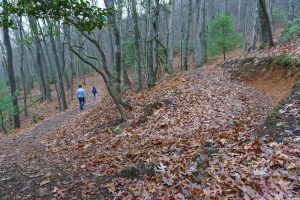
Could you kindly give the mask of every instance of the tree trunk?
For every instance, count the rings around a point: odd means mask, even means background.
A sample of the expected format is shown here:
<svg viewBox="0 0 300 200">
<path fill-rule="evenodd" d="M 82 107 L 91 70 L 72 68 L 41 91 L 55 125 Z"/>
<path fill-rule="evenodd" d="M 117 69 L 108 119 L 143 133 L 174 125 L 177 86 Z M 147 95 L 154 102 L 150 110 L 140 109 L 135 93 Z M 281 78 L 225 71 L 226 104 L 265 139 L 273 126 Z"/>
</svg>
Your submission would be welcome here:
<svg viewBox="0 0 300 200">
<path fill-rule="evenodd" d="M 268 14 L 266 6 L 265 0 L 258 0 L 258 11 L 260 20 L 261 28 L 262 41 L 261 48 L 270 47 L 274 46 L 274 45 L 271 28 Z"/>
<path fill-rule="evenodd" d="M 76 77 L 76 73 L 74 67 L 74 56 L 72 51 L 69 51 L 70 57 L 70 71 L 71 69 L 70 76 L 70 94 L 72 102 L 74 99 L 74 91 L 73 93 L 74 85 L 74 78 Z M 70 44 L 72 40 L 71 35 L 71 26 L 68 26 L 66 29 L 66 34 L 68 43 Z"/>
<path fill-rule="evenodd" d="M 35 19 L 31 16 L 28 16 L 31 29 L 33 34 L 35 46 L 36 56 L 36 60 L 37 70 L 40 78 L 40 82 L 42 91 L 42 96 L 43 100 L 47 100 L 51 101 L 51 93 L 49 79 L 48 73 L 47 66 L 43 65 L 42 60 L 42 52 L 41 52 L 43 48 L 42 47 L 41 42 L 39 38 L 38 27 Z"/>
<path fill-rule="evenodd" d="M 10 93 L 12 97 L 13 115 L 13 122 L 14 128 L 19 128 L 20 126 L 19 109 L 17 97 L 17 91 L 14 73 L 13 55 L 12 48 L 9 34 L 9 30 L 7 27 L 3 27 L 3 35 L 4 43 L 6 48 L 7 64 L 7 71 L 10 89 Z M 8 14 L 5 9 L 3 12 L 3 20 L 4 22 L 8 22 Z M 3 0 L 3 5 L 6 6 L 7 4 L 7 0 Z"/>
<path fill-rule="evenodd" d="M 118 9 L 117 16 L 117 21 L 119 32 L 121 42 L 120 40 L 121 61 L 121 65 L 122 77 L 123 83 L 126 87 L 130 87 L 131 85 L 131 83 L 128 74 L 127 70 L 127 66 L 124 63 L 123 45 L 122 43 L 123 41 L 121 36 L 123 35 L 122 21 L 123 11 L 123 6 L 124 2 L 121 0 L 117 0 L 117 11 Z M 126 26 L 129 27 L 129 19 L 128 17 Z M 124 31 L 125 38 L 127 38 L 127 33 L 128 32 Z M 128 11 L 128 15 L 130 15 L 130 11 L 129 13 Z M 129 9 L 127 10 L 129 11 Z"/>
<path fill-rule="evenodd" d="M 244 41 L 243 46 L 244 50 L 247 50 L 248 43 L 247 41 L 247 37 L 248 35 L 247 32 L 248 34 L 247 30 L 248 26 L 247 28 L 248 16 L 248 1 L 246 1 L 245 4 L 245 15 L 244 28 L 244 32 L 243 30 L 244 36 Z"/>
<path fill-rule="evenodd" d="M 238 18 L 237 26 L 237 30 L 238 32 L 242 30 L 241 25 L 242 16 L 241 14 L 242 12 L 241 11 L 242 7 L 241 9 L 242 5 L 242 1 L 244 0 L 238 0 L 238 14 L 237 18 Z"/>
<path fill-rule="evenodd" d="M 199 16 L 197 17 L 198 21 L 197 20 L 197 25 L 196 44 L 196 60 L 197 66 L 202 66 L 207 60 L 207 53 L 206 34 L 206 5 L 205 0 L 196 0 L 197 5 L 196 7 L 198 8 Z"/>
<path fill-rule="evenodd" d="M 50 38 L 52 49 L 54 56 L 55 66 L 56 70 L 55 71 L 57 80 L 57 84 L 59 95 L 59 101 L 60 101 L 62 106 L 62 110 L 65 111 L 67 108 L 67 104 L 66 100 L 64 87 L 63 80 L 63 72 L 59 62 L 59 59 L 56 45 L 54 37 L 51 33 L 50 35 Z M 51 24 L 48 18 L 47 20 L 48 24 Z"/>
<path fill-rule="evenodd" d="M 169 0 L 169 6 L 170 12 L 168 16 L 168 65 L 167 63 L 168 69 L 168 73 L 172 74 L 176 73 L 175 72 L 173 65 L 173 57 L 174 52 L 173 45 L 174 47 L 173 28 L 173 21 L 175 6 L 175 2 L 172 1 L 174 0 Z"/>
<path fill-rule="evenodd" d="M 147 64 L 147 83 L 148 87 L 152 87 L 155 86 L 154 68 L 153 66 L 154 64 L 153 47 L 154 33 L 152 24 L 153 20 L 153 0 L 148 0 L 146 1 L 147 23 L 147 58 L 146 56 Z"/>
<path fill-rule="evenodd" d="M 202 65 L 200 55 L 201 50 L 200 37 L 200 30 L 201 24 L 200 26 L 201 22 L 200 18 L 201 2 L 203 0 L 196 0 L 195 4 L 196 12 L 196 35 L 194 43 L 195 43 L 195 47 L 196 61 L 197 66 L 201 66 Z"/>
<path fill-rule="evenodd" d="M 1 125 L 2 129 L 7 136 L 8 133 L 5 127 L 4 120 L 3 112 L 4 111 L 0 110 L 0 117 Z"/>
<path fill-rule="evenodd" d="M 185 34 L 185 26 L 184 15 L 183 17 L 184 13 L 185 12 L 181 12 L 181 28 L 180 43 L 180 54 L 181 52 L 180 59 L 180 67 L 183 72 L 184 69 L 184 53 L 183 42 Z M 180 10 L 183 10 L 183 0 L 181 0 L 180 3 Z"/>
<path fill-rule="evenodd" d="M 252 42 L 250 51 L 251 50 L 256 50 L 257 37 L 258 27 L 258 7 L 257 3 L 258 5 L 258 0 L 254 0 L 256 1 L 256 5 L 254 17 L 254 20 L 252 32 Z"/>
<path fill-rule="evenodd" d="M 122 99 L 121 93 L 117 93 L 114 87 L 111 87 L 111 83 L 109 83 L 109 80 L 111 80 L 113 76 L 107 64 L 107 61 L 106 56 L 103 50 L 98 41 L 94 39 L 89 35 L 83 32 L 82 34 L 93 44 L 94 44 L 98 51 L 101 59 L 102 66 L 104 70 L 104 72 L 96 68 L 94 64 L 83 58 L 83 55 L 82 55 L 77 52 L 71 47 L 72 52 L 76 54 L 78 58 L 79 58 L 94 69 L 95 71 L 99 73 L 105 82 L 107 88 L 114 101 L 117 108 L 123 120 L 127 119 L 125 114 L 121 106 L 121 105 L 125 108 L 132 110 L 132 108 L 129 104 L 125 103 Z"/>
<path fill-rule="evenodd" d="M 122 62 L 121 45 L 121 38 L 119 30 L 117 21 L 116 14 L 114 11 L 113 14 L 112 14 L 108 17 L 109 21 L 113 27 L 115 50 L 114 54 L 115 56 L 115 67 L 116 71 L 115 74 L 115 78 L 114 82 L 116 85 L 116 89 L 117 93 L 119 93 L 121 89 L 120 90 L 121 82 L 121 66 Z M 104 1 L 106 8 L 110 8 L 114 9 L 115 7 L 115 1 L 113 0 L 104 0 Z"/>
<path fill-rule="evenodd" d="M 45 56 L 46 58 L 43 48 L 42 43 L 40 37 L 39 32 L 36 32 L 37 42 L 38 47 L 40 56 L 41 58 L 41 63 L 44 63 L 41 66 L 41 68 L 45 83 L 45 89 L 46 93 L 47 101 L 51 101 L 52 99 L 51 95 L 51 91 L 49 77 L 47 62 Z M 34 26 L 35 26 L 37 30 L 34 31 L 37 31 L 39 28 L 39 24 L 33 17 L 34 22 Z"/>
<path fill-rule="evenodd" d="M 22 80 L 22 85 L 24 100 L 23 98 L 24 108 L 24 112 L 26 117 L 28 116 L 27 103 L 27 91 L 26 78 L 24 70 L 24 54 L 25 52 L 24 45 L 25 44 L 21 43 L 21 64 L 20 68 Z M 22 29 L 23 31 L 22 24 L 22 17 L 20 17 L 18 22 L 19 30 L 19 37 L 22 42 L 23 40 L 23 34 Z"/>
<path fill-rule="evenodd" d="M 77 55 L 77 57 L 90 66 L 98 73 L 100 74 L 103 79 L 105 84 L 107 88 L 109 93 L 113 100 L 119 113 L 120 114 L 123 121 L 126 121 L 127 119 L 126 115 L 123 110 L 121 104 L 122 102 L 121 95 L 116 93 L 114 88 L 112 88 L 110 83 L 109 82 L 109 78 L 107 78 L 103 72 L 98 69 L 97 68 L 94 64 L 90 62 L 86 59 L 82 55 L 77 52 L 70 46 L 70 50 L 75 54 Z M 92 39 L 87 35 L 85 35 L 90 41 L 96 45 L 98 49 L 101 56 L 102 61 L 103 65 L 105 71 L 108 72 L 109 69 L 106 63 L 106 56 L 104 55 L 102 50 L 100 46 L 96 41 Z M 108 77 L 112 76 L 109 72 Z"/>
<path fill-rule="evenodd" d="M 154 83 L 156 82 L 156 78 L 158 74 L 159 68 L 160 67 L 158 59 L 159 59 L 159 51 L 158 47 L 159 43 L 159 19 L 160 7 L 159 0 L 155 0 L 154 2 L 155 2 L 154 8 L 153 23 L 152 23 L 154 35 L 153 48 L 153 56 L 154 62 L 153 60 L 154 68 Z"/>
<path fill-rule="evenodd" d="M 134 37 L 134 41 L 135 59 L 135 73 L 137 90 L 141 90 L 142 88 L 141 69 L 141 60 L 140 41 L 140 37 L 138 21 L 138 17 L 136 5 L 136 1 L 135 0 L 131 0 L 131 9 L 133 20 Z"/>
<path fill-rule="evenodd" d="M 112 30 L 109 30 L 109 34 L 110 48 L 110 61 L 111 69 L 112 67 L 115 71 L 115 65 L 114 67 L 115 59 L 115 54 L 114 56 L 115 51 L 114 40 L 114 35 Z"/>
<path fill-rule="evenodd" d="M 70 91 L 70 84 L 66 68 L 66 62 L 65 51 L 65 47 L 61 39 L 61 34 L 58 34 L 56 37 L 58 48 L 59 46 L 59 53 L 61 56 L 61 65 L 63 76 L 64 80 L 65 78 L 65 83 L 67 91 Z M 56 26 L 57 31 L 60 33 L 61 26 L 59 22 Z M 63 33 L 66 37 L 66 24 L 64 24 L 63 27 Z"/>
<path fill-rule="evenodd" d="M 188 63 L 189 47 L 189 41 L 191 25 L 192 17 L 192 2 L 194 1 L 190 0 L 189 0 L 188 9 L 188 21 L 186 33 L 185 37 L 184 46 L 184 56 L 183 61 L 184 59 L 184 64 L 183 68 L 186 72 L 188 69 Z"/>
</svg>

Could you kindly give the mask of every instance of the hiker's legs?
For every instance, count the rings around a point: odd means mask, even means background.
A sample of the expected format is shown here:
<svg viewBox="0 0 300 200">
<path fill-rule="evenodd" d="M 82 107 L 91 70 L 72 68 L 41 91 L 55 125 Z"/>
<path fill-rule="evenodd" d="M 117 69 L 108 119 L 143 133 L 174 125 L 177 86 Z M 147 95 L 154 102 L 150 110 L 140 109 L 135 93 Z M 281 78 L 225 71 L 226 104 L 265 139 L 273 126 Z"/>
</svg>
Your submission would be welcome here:
<svg viewBox="0 0 300 200">
<path fill-rule="evenodd" d="M 80 108 L 82 111 L 84 104 L 84 98 L 80 97 L 78 98 L 79 102 Z"/>
<path fill-rule="evenodd" d="M 85 102 L 85 98 L 83 96 L 82 103 L 82 110 L 84 108 Z"/>
</svg>

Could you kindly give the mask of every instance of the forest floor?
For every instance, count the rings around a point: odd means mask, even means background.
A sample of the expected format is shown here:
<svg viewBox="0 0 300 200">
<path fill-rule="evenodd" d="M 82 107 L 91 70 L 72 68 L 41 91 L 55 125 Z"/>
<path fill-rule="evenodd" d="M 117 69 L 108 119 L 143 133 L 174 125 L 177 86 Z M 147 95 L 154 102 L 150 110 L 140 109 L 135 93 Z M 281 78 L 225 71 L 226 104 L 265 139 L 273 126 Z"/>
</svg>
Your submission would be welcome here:
<svg viewBox="0 0 300 200">
<path fill-rule="evenodd" d="M 263 88 L 239 81 L 233 80 L 223 67 L 215 67 L 215 62 L 210 65 L 171 77 L 167 76 L 159 82 L 155 88 L 139 92 L 127 91 L 123 96 L 134 106 L 134 110 L 126 113 L 129 119 L 128 123 L 120 123 L 116 118 L 117 112 L 110 98 L 104 97 L 86 110 L 79 113 L 78 109 L 73 109 L 44 122 L 20 135 L 1 138 L 0 145 L 0 199 L 230 199 L 297 199 L 299 195 L 299 141 L 298 125 L 300 114 L 299 92 L 296 88 L 290 96 L 290 101 L 277 110 L 276 118 L 269 119 L 276 102 L 287 97 L 289 92 L 275 98 Z M 282 86 L 289 90 L 289 85 L 283 85 L 291 80 L 287 77 L 285 81 L 273 81 L 273 87 Z M 300 79 L 295 77 L 293 83 Z M 284 138 L 276 136 L 280 133 Z M 288 126 L 290 121 L 294 126 Z"/>
</svg>

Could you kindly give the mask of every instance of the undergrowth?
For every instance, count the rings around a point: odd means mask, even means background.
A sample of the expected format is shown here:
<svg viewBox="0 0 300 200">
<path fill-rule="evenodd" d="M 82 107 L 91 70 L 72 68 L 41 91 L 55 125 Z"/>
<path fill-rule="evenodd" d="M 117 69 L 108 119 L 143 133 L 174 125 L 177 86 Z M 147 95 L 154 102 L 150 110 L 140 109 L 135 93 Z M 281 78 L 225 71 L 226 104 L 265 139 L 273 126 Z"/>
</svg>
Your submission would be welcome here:
<svg viewBox="0 0 300 200">
<path fill-rule="evenodd" d="M 279 42 L 286 42 L 297 39 L 298 38 L 300 38 L 300 19 L 296 19 L 298 20 L 295 20 L 288 25 L 282 33 L 279 39 Z"/>
<path fill-rule="evenodd" d="M 281 65 L 285 67 L 300 67 L 300 59 L 291 57 L 287 55 L 281 55 L 279 56 L 278 56 L 271 58 L 271 62 L 272 64 Z"/>
</svg>

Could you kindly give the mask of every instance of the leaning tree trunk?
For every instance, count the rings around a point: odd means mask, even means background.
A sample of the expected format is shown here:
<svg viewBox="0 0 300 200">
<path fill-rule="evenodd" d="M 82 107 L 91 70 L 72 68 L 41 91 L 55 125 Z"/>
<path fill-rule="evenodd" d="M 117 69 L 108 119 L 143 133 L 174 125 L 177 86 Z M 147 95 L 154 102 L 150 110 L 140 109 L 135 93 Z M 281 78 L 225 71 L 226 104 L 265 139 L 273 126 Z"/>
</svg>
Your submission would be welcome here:
<svg viewBox="0 0 300 200">
<path fill-rule="evenodd" d="M 141 69 L 141 60 L 140 41 L 140 34 L 139 30 L 138 17 L 136 5 L 136 1 L 135 0 L 131 0 L 131 9 L 133 21 L 134 37 L 134 41 L 135 59 L 135 73 L 137 90 L 141 90 L 142 88 Z"/>
<path fill-rule="evenodd" d="M 261 48 L 270 47 L 274 46 L 273 38 L 272 34 L 271 25 L 270 27 L 270 22 L 266 6 L 265 0 L 258 0 L 258 11 L 260 20 L 261 28 L 261 33 L 262 39 Z"/>
<path fill-rule="evenodd" d="M 115 88 L 111 87 L 111 85 L 108 81 L 113 79 L 113 75 L 110 70 L 111 70 L 108 66 L 106 56 L 103 50 L 98 41 L 93 38 L 89 35 L 83 32 L 81 33 L 93 44 L 94 44 L 97 49 L 100 56 L 101 61 L 104 72 L 103 72 L 96 67 L 92 62 L 90 62 L 86 59 L 83 57 L 85 56 L 88 58 L 93 58 L 97 60 L 98 60 L 98 58 L 92 57 L 85 54 L 83 55 L 77 52 L 73 49 L 71 44 L 68 46 L 70 46 L 70 50 L 79 58 L 94 69 L 94 70 L 100 74 L 103 79 L 108 90 L 121 116 L 122 120 L 127 120 L 127 118 L 123 110 L 122 106 L 127 109 L 132 110 L 132 108 L 129 104 L 122 100 L 122 97 L 120 93 L 116 93 Z"/>
<path fill-rule="evenodd" d="M 84 55 L 82 55 L 74 50 L 70 43 L 69 45 L 70 49 L 77 57 L 90 66 L 98 73 L 100 74 L 104 81 L 106 88 L 107 86 L 108 91 L 114 102 L 118 111 L 121 116 L 121 119 L 124 121 L 128 120 L 127 119 L 126 115 L 121 105 L 123 105 L 124 107 L 125 104 L 122 100 L 120 95 L 116 94 L 115 89 L 111 87 L 111 85 L 109 82 L 110 78 L 112 75 L 109 71 L 109 69 L 107 65 L 106 57 L 101 48 L 99 44 L 95 40 L 91 38 L 87 35 L 85 35 L 86 38 L 96 45 L 96 46 L 99 51 L 103 66 L 105 73 L 104 73 L 100 70 L 91 62 L 84 58 Z M 132 109 L 129 105 L 126 106 L 130 107 Z"/>
<path fill-rule="evenodd" d="M 3 27 L 3 35 L 4 43 L 6 48 L 7 64 L 7 72 L 9 83 L 10 89 L 10 93 L 12 97 L 13 115 L 13 122 L 14 128 L 19 128 L 20 126 L 19 109 L 17 97 L 16 91 L 17 92 L 16 84 L 14 74 L 13 54 L 12 49 L 9 33 L 9 29 L 7 27 Z M 3 13 L 3 20 L 4 22 L 8 22 L 8 14 L 5 9 Z M 3 0 L 4 7 L 6 4 L 7 6 L 7 0 Z"/>
</svg>

